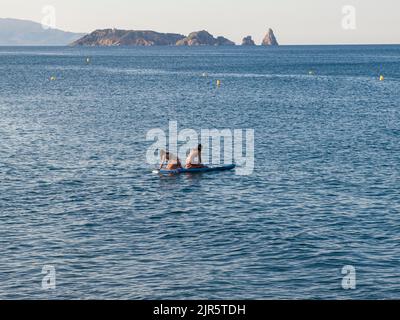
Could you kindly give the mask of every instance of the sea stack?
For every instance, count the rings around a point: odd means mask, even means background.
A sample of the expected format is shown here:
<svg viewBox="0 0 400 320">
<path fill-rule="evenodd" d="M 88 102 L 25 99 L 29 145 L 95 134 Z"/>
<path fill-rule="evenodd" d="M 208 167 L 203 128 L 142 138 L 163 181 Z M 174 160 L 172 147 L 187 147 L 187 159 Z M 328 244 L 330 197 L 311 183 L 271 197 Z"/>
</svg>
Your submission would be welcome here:
<svg viewBox="0 0 400 320">
<path fill-rule="evenodd" d="M 267 33 L 262 42 L 262 46 L 277 46 L 279 45 L 277 40 L 272 29 L 270 28 L 269 28 Z"/>
<path fill-rule="evenodd" d="M 247 37 L 243 38 L 242 42 L 242 46 L 255 46 L 255 42 L 253 40 L 251 36 L 245 36 Z"/>
</svg>

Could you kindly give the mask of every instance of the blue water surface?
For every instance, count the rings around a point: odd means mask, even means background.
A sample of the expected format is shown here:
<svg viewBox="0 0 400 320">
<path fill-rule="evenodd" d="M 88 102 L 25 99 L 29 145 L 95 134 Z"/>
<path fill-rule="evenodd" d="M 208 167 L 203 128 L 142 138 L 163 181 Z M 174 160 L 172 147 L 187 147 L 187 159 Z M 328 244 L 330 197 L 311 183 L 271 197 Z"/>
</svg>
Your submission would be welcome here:
<svg viewBox="0 0 400 320">
<path fill-rule="evenodd" d="M 400 46 L 283 46 L 276 48 L 243 48 L 239 47 L 195 48 L 159 47 L 144 48 L 0 47 L 0 299 L 387 299 L 400 298 Z M 169 120 L 177 121 L 179 128 L 255 129 L 255 167 L 252 175 L 240 176 L 230 172 L 162 177 L 151 173 L 152 167 L 146 163 L 146 151 L 151 144 L 145 134 L 152 128 L 168 129 Z M 356 290 L 343 290 L 341 270 L 346 264 L 356 267 Z M 56 290 L 44 290 L 42 269 L 46 264 L 56 268 Z M 222 81 L 218 89 L 215 84 L 217 79 Z"/>
</svg>

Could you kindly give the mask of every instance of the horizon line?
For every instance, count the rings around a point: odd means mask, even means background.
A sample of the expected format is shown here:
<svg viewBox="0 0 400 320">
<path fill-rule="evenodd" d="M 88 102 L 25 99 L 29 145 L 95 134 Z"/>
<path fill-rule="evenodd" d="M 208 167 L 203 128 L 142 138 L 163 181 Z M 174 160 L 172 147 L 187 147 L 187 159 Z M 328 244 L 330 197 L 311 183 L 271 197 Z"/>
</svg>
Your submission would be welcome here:
<svg viewBox="0 0 400 320">
<path fill-rule="evenodd" d="M 356 44 L 358 43 L 348 44 L 344 43 L 328 44 L 283 44 L 266 46 L 264 45 L 257 45 L 248 46 L 234 43 L 236 45 L 221 45 L 217 46 L 211 45 L 187 46 L 165 45 L 154 45 L 148 46 L 132 45 L 110 46 L 86 46 L 84 45 L 75 47 L 80 48 L 143 48 L 162 47 L 197 48 L 222 48 L 243 47 L 250 48 L 254 47 L 265 48 L 270 48 L 272 49 L 282 47 L 290 47 L 313 46 L 399 46 L 400 43 L 364 43 Z M 67 47 L 74 48 L 74 46 L 66 45 L 22 45 L 1 45 L 0 43 L 0 48 L 13 47 Z"/>
</svg>

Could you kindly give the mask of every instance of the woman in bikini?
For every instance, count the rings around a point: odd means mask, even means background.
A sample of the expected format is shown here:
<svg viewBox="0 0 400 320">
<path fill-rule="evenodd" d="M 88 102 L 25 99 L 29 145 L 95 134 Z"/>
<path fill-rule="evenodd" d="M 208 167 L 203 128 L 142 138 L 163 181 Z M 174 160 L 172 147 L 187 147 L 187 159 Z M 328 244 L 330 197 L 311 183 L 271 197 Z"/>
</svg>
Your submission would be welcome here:
<svg viewBox="0 0 400 320">
<path fill-rule="evenodd" d="M 161 158 L 161 162 L 159 170 L 161 170 L 166 164 L 166 170 L 174 170 L 182 168 L 181 163 L 178 157 L 171 153 L 167 151 L 163 150 L 161 150 L 160 153 Z"/>
<path fill-rule="evenodd" d="M 207 167 L 203 165 L 201 156 L 202 146 L 200 143 L 197 148 L 191 150 L 186 160 L 186 168 L 189 169 L 200 168 L 204 168 Z"/>
</svg>

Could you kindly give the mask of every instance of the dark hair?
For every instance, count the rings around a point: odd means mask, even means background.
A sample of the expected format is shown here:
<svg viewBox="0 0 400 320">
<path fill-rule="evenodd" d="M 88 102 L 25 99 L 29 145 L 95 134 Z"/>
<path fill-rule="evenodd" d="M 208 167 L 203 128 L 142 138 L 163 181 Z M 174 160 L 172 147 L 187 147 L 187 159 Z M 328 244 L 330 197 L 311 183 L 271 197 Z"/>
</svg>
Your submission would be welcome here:
<svg viewBox="0 0 400 320">
<path fill-rule="evenodd" d="M 198 149 L 199 151 L 202 150 L 202 144 L 198 144 Z"/>
</svg>

